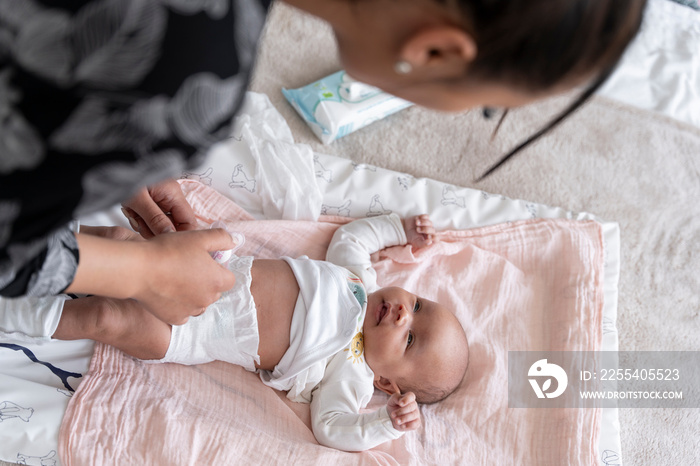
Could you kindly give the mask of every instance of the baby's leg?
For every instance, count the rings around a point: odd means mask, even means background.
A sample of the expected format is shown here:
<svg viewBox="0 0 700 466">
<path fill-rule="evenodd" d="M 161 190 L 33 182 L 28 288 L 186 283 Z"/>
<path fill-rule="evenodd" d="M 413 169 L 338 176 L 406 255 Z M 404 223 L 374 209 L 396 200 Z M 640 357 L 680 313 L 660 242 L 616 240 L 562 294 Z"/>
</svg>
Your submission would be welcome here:
<svg viewBox="0 0 700 466">
<path fill-rule="evenodd" d="M 142 359 L 163 359 L 168 349 L 171 332 L 170 325 L 161 321 L 133 299 L 121 300 L 97 297 L 89 297 L 65 301 L 62 317 L 52 338 L 63 340 L 90 339 L 111 345 L 132 356 Z"/>
</svg>

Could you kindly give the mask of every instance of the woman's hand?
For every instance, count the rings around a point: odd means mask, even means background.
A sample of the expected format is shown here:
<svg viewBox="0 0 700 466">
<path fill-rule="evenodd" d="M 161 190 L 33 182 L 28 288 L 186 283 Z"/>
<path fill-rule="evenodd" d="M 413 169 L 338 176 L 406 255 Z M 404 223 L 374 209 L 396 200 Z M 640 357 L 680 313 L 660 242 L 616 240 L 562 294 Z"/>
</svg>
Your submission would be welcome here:
<svg viewBox="0 0 700 466">
<path fill-rule="evenodd" d="M 83 233 L 77 235 L 80 255 L 77 272 L 66 292 L 91 294 L 121 299 L 132 298 L 137 300 L 153 314 L 166 323 L 177 325 L 185 323 L 189 317 L 199 315 L 224 292 L 232 288 L 236 281 L 233 273 L 216 263 L 209 254 L 214 251 L 232 249 L 235 242 L 224 229 L 179 232 L 157 236 L 149 241 L 120 241 Z"/>
<path fill-rule="evenodd" d="M 133 229 L 146 239 L 168 232 L 196 230 L 197 222 L 192 208 L 187 202 L 178 182 L 173 179 L 169 179 L 151 187 L 143 188 L 133 197 L 122 204 L 122 211 L 129 221 Z"/>
<path fill-rule="evenodd" d="M 408 244 L 410 244 L 415 248 L 420 248 L 428 246 L 437 240 L 436 239 L 435 234 L 436 232 L 432 222 L 427 214 L 420 215 L 403 219 L 404 228 L 406 235 Z"/>
<path fill-rule="evenodd" d="M 192 231 L 158 236 L 146 242 L 150 249 L 143 262 L 150 270 L 140 288 L 132 297 L 143 303 L 148 310 L 167 323 L 178 325 L 185 323 L 190 316 L 200 315 L 206 307 L 220 298 L 221 294 L 234 286 L 235 280 L 233 273 L 215 262 L 210 253 L 219 250 L 232 249 L 235 245 L 230 235 L 223 229 Z"/>
</svg>

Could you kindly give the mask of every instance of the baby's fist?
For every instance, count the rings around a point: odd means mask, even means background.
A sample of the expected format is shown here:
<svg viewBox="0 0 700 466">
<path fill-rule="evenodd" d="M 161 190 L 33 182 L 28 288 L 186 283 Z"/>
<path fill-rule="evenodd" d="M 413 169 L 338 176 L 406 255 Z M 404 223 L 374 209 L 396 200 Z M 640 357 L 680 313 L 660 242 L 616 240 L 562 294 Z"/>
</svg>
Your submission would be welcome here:
<svg viewBox="0 0 700 466">
<path fill-rule="evenodd" d="M 396 393 L 392 394 L 387 403 L 387 409 L 394 428 L 401 431 L 408 431 L 418 429 L 421 425 L 420 413 L 416 400 L 415 393 L 408 392 L 404 394 Z"/>
<path fill-rule="evenodd" d="M 407 218 L 403 220 L 405 230 L 407 238 L 407 242 L 415 248 L 425 247 L 431 245 L 436 239 L 435 235 L 436 231 L 430 217 L 426 214 L 416 216 Z"/>
</svg>

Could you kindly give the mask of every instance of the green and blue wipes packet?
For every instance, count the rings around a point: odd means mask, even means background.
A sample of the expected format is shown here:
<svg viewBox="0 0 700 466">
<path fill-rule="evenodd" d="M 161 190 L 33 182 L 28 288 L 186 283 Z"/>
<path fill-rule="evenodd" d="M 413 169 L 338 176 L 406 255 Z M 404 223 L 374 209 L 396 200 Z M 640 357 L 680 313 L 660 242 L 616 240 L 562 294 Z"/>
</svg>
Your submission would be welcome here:
<svg viewBox="0 0 700 466">
<path fill-rule="evenodd" d="M 341 70 L 306 86 L 290 90 L 282 88 L 282 93 L 288 101 L 309 126 L 314 133 L 325 145 L 333 141 L 414 104 L 389 94 L 375 87 L 357 81 Z"/>
</svg>

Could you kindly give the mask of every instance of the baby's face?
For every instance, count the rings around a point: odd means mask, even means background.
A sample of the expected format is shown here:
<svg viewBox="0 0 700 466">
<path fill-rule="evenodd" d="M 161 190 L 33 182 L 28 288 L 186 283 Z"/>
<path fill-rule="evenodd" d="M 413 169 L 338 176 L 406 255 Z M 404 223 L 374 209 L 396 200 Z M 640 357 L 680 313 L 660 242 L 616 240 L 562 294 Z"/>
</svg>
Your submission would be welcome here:
<svg viewBox="0 0 700 466">
<path fill-rule="evenodd" d="M 449 310 L 437 303 L 424 299 L 398 287 L 382 288 L 369 295 L 363 329 L 365 357 L 376 378 L 380 376 L 393 381 L 414 379 L 419 376 L 427 380 L 439 378 L 445 361 L 454 357 L 454 351 L 461 351 L 466 358 L 466 349 L 462 346 L 464 331 L 456 318 Z"/>
</svg>

